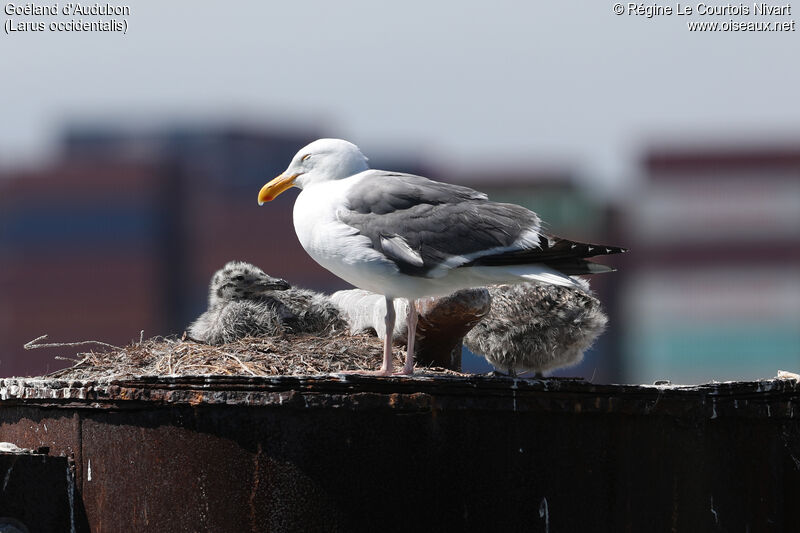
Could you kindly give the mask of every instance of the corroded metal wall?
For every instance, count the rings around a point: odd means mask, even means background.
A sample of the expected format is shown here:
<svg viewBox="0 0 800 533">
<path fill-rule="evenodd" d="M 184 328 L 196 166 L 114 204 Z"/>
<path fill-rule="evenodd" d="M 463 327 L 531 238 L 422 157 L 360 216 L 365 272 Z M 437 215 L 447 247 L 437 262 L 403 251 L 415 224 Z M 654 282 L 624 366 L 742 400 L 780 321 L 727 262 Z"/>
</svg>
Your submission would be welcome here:
<svg viewBox="0 0 800 533">
<path fill-rule="evenodd" d="M 794 382 L 776 381 L 684 387 L 598 386 L 571 380 L 538 381 L 497 378 L 348 378 L 163 378 L 104 383 L 70 383 L 51 381 L 0 381 L 0 439 L 29 449 L 47 446 L 61 476 L 73 464 L 72 497 L 65 496 L 68 476 L 55 490 L 72 508 L 57 507 L 60 521 L 67 517 L 76 531 L 610 531 L 667 531 L 790 530 L 800 496 L 800 427 L 795 409 L 800 391 Z M 0 515 L 31 520 L 34 498 L 21 516 L 18 499 L 25 496 L 24 479 L 31 474 L 17 462 L 11 471 L 0 459 L 0 481 L 8 473 L 8 484 L 21 483 L 19 491 L 1 493 Z M 55 512 L 42 505 L 41 516 Z"/>
</svg>

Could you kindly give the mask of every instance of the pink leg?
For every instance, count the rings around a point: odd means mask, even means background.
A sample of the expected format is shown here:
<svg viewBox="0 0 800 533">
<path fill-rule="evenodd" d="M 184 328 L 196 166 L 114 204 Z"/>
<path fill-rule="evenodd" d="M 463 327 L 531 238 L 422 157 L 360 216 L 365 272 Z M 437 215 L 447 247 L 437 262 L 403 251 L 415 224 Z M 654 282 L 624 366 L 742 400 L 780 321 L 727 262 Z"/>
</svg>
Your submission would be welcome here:
<svg viewBox="0 0 800 533">
<path fill-rule="evenodd" d="M 387 296 L 385 298 L 387 311 L 385 318 L 385 328 L 384 351 L 383 363 L 380 370 L 375 374 L 380 375 L 391 375 L 393 371 L 392 350 L 392 339 L 396 316 L 393 299 Z"/>
<path fill-rule="evenodd" d="M 399 374 L 408 375 L 413 374 L 414 368 L 415 336 L 418 319 L 418 314 L 416 308 L 416 301 L 409 299 L 408 302 L 408 314 L 407 318 L 408 334 L 406 359 L 403 368 Z"/>
<path fill-rule="evenodd" d="M 379 370 L 371 371 L 347 371 L 341 373 L 345 374 L 375 375 L 380 376 L 390 376 L 393 372 L 392 349 L 392 339 L 396 315 L 392 297 L 386 297 L 386 304 L 387 312 L 385 317 L 386 335 L 384 342 L 384 350 L 382 366 Z"/>
</svg>

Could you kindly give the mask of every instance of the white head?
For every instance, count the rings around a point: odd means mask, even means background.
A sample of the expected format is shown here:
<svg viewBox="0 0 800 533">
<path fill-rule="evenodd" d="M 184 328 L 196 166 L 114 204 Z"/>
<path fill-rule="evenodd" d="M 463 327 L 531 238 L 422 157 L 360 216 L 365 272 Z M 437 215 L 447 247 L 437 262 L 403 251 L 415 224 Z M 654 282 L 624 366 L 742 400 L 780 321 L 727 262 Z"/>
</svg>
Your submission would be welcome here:
<svg viewBox="0 0 800 533">
<path fill-rule="evenodd" d="M 362 154 L 357 146 L 347 141 L 339 139 L 319 139 L 309 144 L 297 152 L 287 169 L 280 175 L 262 187 L 258 197 L 259 205 L 272 200 L 286 190 L 294 186 L 302 189 L 314 183 L 345 178 L 361 172 L 368 169 L 367 158 Z"/>
</svg>

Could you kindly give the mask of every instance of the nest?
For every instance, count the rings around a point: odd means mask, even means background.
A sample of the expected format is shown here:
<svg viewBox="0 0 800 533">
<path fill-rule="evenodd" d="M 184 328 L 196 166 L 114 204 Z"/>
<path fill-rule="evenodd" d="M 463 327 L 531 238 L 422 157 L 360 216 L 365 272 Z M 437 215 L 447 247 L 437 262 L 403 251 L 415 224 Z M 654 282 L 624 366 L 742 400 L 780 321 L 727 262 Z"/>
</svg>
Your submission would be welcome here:
<svg viewBox="0 0 800 533">
<path fill-rule="evenodd" d="M 105 345 L 108 349 L 104 351 L 92 351 L 78 354 L 73 366 L 50 373 L 45 377 L 62 379 L 93 380 L 105 378 L 119 379 L 133 376 L 154 375 L 235 375 L 260 376 L 325 374 L 346 371 L 377 370 L 382 359 L 382 342 L 374 336 L 339 333 L 322 337 L 310 334 L 286 334 L 270 337 L 249 337 L 226 344 L 215 346 L 174 338 L 152 338 L 121 348 Z M 460 375 L 459 373 L 443 369 L 427 368 L 425 373 Z M 402 367 L 404 355 L 399 351 L 394 351 L 395 368 Z M 50 346 L 54 345 L 32 345 L 28 348 Z"/>
</svg>

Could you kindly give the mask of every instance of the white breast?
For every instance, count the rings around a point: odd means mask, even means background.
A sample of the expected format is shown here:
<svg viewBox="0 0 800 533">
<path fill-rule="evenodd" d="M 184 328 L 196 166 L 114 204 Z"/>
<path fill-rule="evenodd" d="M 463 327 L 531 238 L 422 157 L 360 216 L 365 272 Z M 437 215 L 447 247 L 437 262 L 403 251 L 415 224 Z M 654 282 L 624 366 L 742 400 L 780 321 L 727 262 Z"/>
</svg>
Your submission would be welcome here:
<svg viewBox="0 0 800 533">
<path fill-rule="evenodd" d="M 315 261 L 334 274 L 357 287 L 386 294 L 386 280 L 392 278 L 398 271 L 396 266 L 385 258 L 382 254 L 373 249 L 369 238 L 359 234 L 357 230 L 341 222 L 336 212 L 346 207 L 346 195 L 353 178 L 312 184 L 304 189 L 296 200 L 293 213 L 293 221 L 298 238 L 302 246 Z"/>
</svg>

